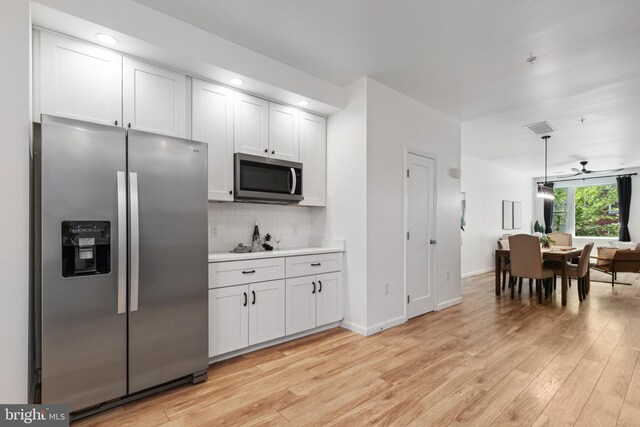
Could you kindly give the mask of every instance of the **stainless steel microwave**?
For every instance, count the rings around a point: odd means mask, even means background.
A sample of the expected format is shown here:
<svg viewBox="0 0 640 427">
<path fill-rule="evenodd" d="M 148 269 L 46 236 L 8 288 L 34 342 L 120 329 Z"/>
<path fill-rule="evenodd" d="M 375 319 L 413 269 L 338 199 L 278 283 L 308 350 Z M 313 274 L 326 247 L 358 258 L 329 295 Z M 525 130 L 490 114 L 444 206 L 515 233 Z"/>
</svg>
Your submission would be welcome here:
<svg viewBox="0 0 640 427">
<path fill-rule="evenodd" d="M 290 204 L 297 203 L 303 200 L 302 189 L 302 163 L 281 160 L 241 153 L 235 153 L 234 158 L 234 172 L 235 201 L 255 202 L 279 204 Z"/>
</svg>

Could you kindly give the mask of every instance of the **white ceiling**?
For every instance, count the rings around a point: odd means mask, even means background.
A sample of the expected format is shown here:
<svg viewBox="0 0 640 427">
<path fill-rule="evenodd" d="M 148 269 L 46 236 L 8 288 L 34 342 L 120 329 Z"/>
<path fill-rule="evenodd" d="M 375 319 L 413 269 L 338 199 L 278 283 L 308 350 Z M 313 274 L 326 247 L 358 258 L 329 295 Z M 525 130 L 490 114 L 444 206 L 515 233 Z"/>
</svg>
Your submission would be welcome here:
<svg viewBox="0 0 640 427">
<path fill-rule="evenodd" d="M 588 159 L 593 168 L 609 168 L 621 164 L 640 165 L 640 114 L 640 0 L 344 0 L 136 0 L 141 3 L 343 87 L 365 74 L 433 107 L 458 117 L 463 121 L 463 153 L 495 162 L 534 175 L 542 174 L 541 144 L 523 125 L 547 119 L 558 131 L 550 142 L 550 169 L 567 171 L 577 160 Z M 525 62 L 530 52 L 538 58 L 533 66 Z"/>
</svg>

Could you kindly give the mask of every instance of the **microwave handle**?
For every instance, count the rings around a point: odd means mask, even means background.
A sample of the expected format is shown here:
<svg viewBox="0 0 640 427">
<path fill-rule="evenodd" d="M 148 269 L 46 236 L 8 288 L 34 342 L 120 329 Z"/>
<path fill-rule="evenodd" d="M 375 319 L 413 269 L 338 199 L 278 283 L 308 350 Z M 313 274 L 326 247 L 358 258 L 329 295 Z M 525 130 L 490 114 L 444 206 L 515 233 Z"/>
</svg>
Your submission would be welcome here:
<svg viewBox="0 0 640 427">
<path fill-rule="evenodd" d="M 292 179 L 292 185 L 290 194 L 294 195 L 296 190 L 297 184 L 297 180 L 295 170 L 294 168 L 290 168 Z"/>
</svg>

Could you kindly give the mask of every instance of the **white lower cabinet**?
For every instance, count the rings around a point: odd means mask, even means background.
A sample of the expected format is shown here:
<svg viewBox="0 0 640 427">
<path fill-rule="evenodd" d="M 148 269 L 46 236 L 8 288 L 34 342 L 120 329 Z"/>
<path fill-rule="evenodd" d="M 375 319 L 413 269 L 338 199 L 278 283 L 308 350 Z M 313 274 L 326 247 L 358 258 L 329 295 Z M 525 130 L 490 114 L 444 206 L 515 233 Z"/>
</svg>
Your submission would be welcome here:
<svg viewBox="0 0 640 427">
<path fill-rule="evenodd" d="M 341 273 L 328 273 L 316 276 L 318 281 L 318 289 L 316 303 L 316 318 L 317 326 L 323 325 L 338 321 L 343 318 L 342 309 L 342 300 L 341 296 L 342 292 L 341 279 Z"/>
<path fill-rule="evenodd" d="M 342 320 L 342 252 L 309 255 L 215 262 L 209 264 L 209 357 L 214 357 L 245 349 L 252 346 L 336 322 Z"/>
<path fill-rule="evenodd" d="M 285 336 L 285 280 L 273 281 L 253 284 L 249 285 L 250 298 L 249 313 L 249 346 Z"/>
<path fill-rule="evenodd" d="M 284 336 L 285 332 L 285 280 L 272 281 L 246 285 L 233 286 L 209 290 L 209 358 Z"/>
<path fill-rule="evenodd" d="M 289 335 L 316 327 L 316 294 L 317 288 L 315 276 L 306 276 L 286 280 L 286 297 L 287 301 L 286 310 L 286 333 Z"/>
<path fill-rule="evenodd" d="M 286 279 L 286 295 L 287 299 L 286 310 L 286 331 L 288 335 L 322 326 L 342 319 L 341 273 L 328 273 L 317 275 Z"/>
<path fill-rule="evenodd" d="M 248 298 L 249 286 L 243 285 L 209 290 L 209 355 L 210 357 L 247 347 L 249 340 L 249 328 L 248 324 L 249 318 Z"/>
</svg>

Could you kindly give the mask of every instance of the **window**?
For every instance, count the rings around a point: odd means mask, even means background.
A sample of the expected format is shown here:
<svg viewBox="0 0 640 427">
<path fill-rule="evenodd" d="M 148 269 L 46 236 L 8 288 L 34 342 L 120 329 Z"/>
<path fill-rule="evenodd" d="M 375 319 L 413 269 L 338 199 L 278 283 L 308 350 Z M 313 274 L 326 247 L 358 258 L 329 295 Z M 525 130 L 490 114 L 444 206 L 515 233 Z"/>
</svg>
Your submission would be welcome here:
<svg viewBox="0 0 640 427">
<path fill-rule="evenodd" d="M 618 214 L 618 199 L 617 186 L 612 184 L 607 185 L 603 185 L 584 187 L 577 187 L 575 190 L 575 235 L 593 237 L 598 236 L 617 237 L 620 229 Z"/>
<path fill-rule="evenodd" d="M 554 202 L 553 221 L 552 230 L 570 233 L 578 237 L 618 237 L 620 227 L 618 213 L 618 197 L 616 184 L 602 184 L 598 185 L 561 188 L 554 188 L 554 194 L 555 198 Z"/>
<path fill-rule="evenodd" d="M 553 213 L 552 228 L 554 232 L 568 232 L 567 221 L 568 210 L 567 209 L 567 188 L 558 188 L 554 190 L 554 195 L 555 197 L 553 207 Z"/>
</svg>

